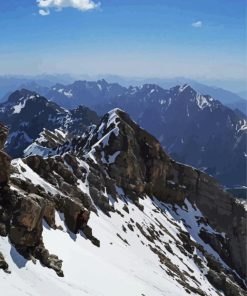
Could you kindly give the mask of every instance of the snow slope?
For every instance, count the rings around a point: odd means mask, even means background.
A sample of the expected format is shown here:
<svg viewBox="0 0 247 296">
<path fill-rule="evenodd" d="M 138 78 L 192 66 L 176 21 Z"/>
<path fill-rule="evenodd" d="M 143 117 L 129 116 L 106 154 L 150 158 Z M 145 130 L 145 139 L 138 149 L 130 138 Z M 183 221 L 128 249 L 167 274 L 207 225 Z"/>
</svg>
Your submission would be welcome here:
<svg viewBox="0 0 247 296">
<path fill-rule="evenodd" d="M 186 230 L 183 221 L 173 217 L 172 210 L 165 210 L 168 206 L 163 204 L 160 209 L 156 202 L 147 197 L 140 202 L 144 205 L 144 212 L 131 203 L 128 204 L 129 214 L 122 209 L 125 203 L 122 199 L 113 205 L 119 210 L 109 217 L 99 211 L 98 216 L 92 212 L 89 224 L 93 230 L 94 234 L 101 242 L 100 248 L 95 246 L 81 233 L 76 235 L 68 232 L 63 220 L 63 215 L 56 213 L 56 224 L 62 226 L 63 230 L 51 230 L 44 221 L 43 235 L 44 242 L 49 251 L 58 255 L 63 261 L 64 278 L 59 278 L 54 271 L 41 266 L 38 262 L 34 264 L 20 256 L 5 238 L 0 237 L 0 248 L 10 266 L 11 274 L 6 274 L 0 270 L 0 284 L 5 296 L 22 296 L 26 295 L 39 296 L 43 295 L 64 296 L 70 295 L 75 296 L 127 296 L 162 296 L 166 295 L 177 296 L 188 295 L 184 288 L 176 281 L 176 276 L 171 276 L 166 266 L 161 264 L 157 255 L 151 251 L 149 245 L 160 247 L 173 264 L 177 265 L 183 274 L 192 273 L 194 278 L 188 277 L 188 283 L 195 288 L 199 287 L 209 295 L 218 295 L 194 261 L 179 250 L 176 244 L 178 234 L 180 229 Z M 144 236 L 136 226 L 136 222 L 143 226 L 145 232 L 152 224 L 156 230 L 161 232 L 160 241 L 151 242 Z M 206 259 L 198 252 L 204 265 L 203 269 L 206 271 Z M 164 247 L 165 242 L 171 247 L 173 254 L 167 251 Z M 179 211 L 185 213 L 186 209 L 179 208 Z M 132 224 L 133 232 L 127 225 Z M 196 218 L 192 215 L 189 220 Z M 187 215 L 182 215 L 184 219 Z"/>
</svg>

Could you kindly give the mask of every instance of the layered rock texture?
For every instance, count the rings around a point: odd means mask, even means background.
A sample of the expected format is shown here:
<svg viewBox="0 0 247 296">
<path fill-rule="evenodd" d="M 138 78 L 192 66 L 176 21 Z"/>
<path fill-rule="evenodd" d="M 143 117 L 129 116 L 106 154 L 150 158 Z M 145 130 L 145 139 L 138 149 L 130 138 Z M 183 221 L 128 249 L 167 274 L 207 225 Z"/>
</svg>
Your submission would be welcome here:
<svg viewBox="0 0 247 296">
<path fill-rule="evenodd" d="M 37 183 L 32 184 L 38 176 L 30 174 L 29 179 L 17 178 L 16 174 L 20 168 L 24 176 L 31 169 L 20 160 L 18 162 L 18 166 L 15 166 L 15 160 L 11 168 L 10 157 L 5 153 L 0 150 L 0 160 L 1 170 L 0 175 L 1 179 L 0 188 L 0 235 L 8 238 L 14 248 L 25 258 L 34 262 L 38 260 L 45 266 L 54 269 L 59 276 L 63 276 L 62 265 L 62 261 L 55 255 L 50 254 L 44 245 L 42 237 L 43 223 L 45 221 L 49 227 L 56 229 L 55 218 L 55 209 L 59 209 L 60 212 L 64 214 L 64 217 L 69 229 L 75 233 L 80 229 L 87 229 L 87 222 L 89 218 L 89 212 L 82 204 L 81 200 L 72 199 L 68 196 L 64 195 L 62 201 L 60 195 L 55 196 L 51 196 L 50 192 L 42 189 L 39 183 L 41 178 L 37 180 Z M 2 148 L 7 137 L 8 130 L 2 125 L 0 125 L 0 135 L 1 143 L 0 147 Z M 1 253 L 1 260 L 0 267 L 8 272 L 8 266 Z M 10 174 L 10 167 L 12 171 L 11 183 L 9 182 Z M 97 240 L 90 234 L 90 238 L 91 236 L 97 244 Z"/>
<path fill-rule="evenodd" d="M 58 135 L 54 132 L 44 131 L 38 140 L 28 147 L 26 157 L 12 160 L 10 179 L 8 173 L 0 192 L 0 234 L 8 238 L 11 245 L 26 260 L 37 261 L 55 271 L 60 276 L 65 276 L 59 283 L 59 289 L 53 276 L 48 280 L 50 291 L 67 291 L 67 295 L 177 295 L 246 295 L 246 212 L 245 205 L 223 191 L 213 178 L 194 168 L 177 163 L 166 154 L 157 140 L 131 120 L 127 114 L 117 108 L 105 115 L 97 126 L 93 126 L 82 136 L 59 141 L 54 140 Z M 0 255 L 0 268 L 10 272 L 15 276 L 24 271 L 18 271 L 11 263 L 5 247 Z M 5 140 L 7 130 L 1 126 L 0 139 Z M 0 154 L 0 164 L 9 159 L 5 154 Z M 29 264 L 26 273 L 38 271 Z M 91 278 L 100 282 L 99 287 L 94 286 Z M 48 244 L 59 257 L 51 255 Z M 46 278 L 40 270 L 40 280 L 44 282 Z M 124 287 L 119 289 L 121 282 Z M 7 241 L 2 244 L 8 246 Z"/>
</svg>

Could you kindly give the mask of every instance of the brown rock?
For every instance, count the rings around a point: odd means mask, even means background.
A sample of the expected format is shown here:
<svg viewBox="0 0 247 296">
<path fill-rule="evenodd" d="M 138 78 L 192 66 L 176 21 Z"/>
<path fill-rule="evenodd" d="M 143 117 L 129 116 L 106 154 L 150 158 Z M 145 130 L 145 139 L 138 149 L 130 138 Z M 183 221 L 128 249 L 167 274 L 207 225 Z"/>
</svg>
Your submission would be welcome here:
<svg viewBox="0 0 247 296">
<path fill-rule="evenodd" d="M 4 147 L 5 142 L 7 138 L 8 133 L 8 129 L 2 124 L 0 122 L 0 187 L 2 187 L 7 184 L 9 180 L 10 168 L 10 162 L 11 158 L 4 152 L 2 150 Z"/>
<path fill-rule="evenodd" d="M 88 221 L 90 216 L 90 212 L 86 209 L 83 206 L 83 205 L 78 202 L 71 199 L 66 199 L 64 207 L 64 215 L 66 224 L 70 230 L 74 233 L 76 233 L 86 225 Z"/>
<path fill-rule="evenodd" d="M 29 197 L 25 197 L 25 198 L 20 199 L 19 209 L 18 212 L 15 217 L 16 221 L 19 225 L 24 226 L 27 230 L 28 231 L 32 231 L 37 225 L 41 218 L 42 209 L 40 205 L 35 201 Z"/>
<path fill-rule="evenodd" d="M 49 201 L 46 201 L 43 212 L 43 216 L 45 220 L 51 228 L 55 229 L 56 228 L 55 217 L 55 204 Z"/>
</svg>

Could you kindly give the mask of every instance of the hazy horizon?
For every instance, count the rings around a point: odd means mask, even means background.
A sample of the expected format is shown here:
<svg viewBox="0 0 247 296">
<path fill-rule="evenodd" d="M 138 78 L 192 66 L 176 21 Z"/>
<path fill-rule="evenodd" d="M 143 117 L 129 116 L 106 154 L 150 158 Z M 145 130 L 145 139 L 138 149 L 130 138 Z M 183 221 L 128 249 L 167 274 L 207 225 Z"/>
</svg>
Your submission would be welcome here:
<svg viewBox="0 0 247 296">
<path fill-rule="evenodd" d="M 220 88 L 237 93 L 247 92 L 247 87 L 246 80 L 232 79 L 226 80 L 216 79 L 212 79 L 204 77 L 192 78 L 194 77 L 183 77 L 179 76 L 169 77 L 170 76 L 165 77 L 133 76 L 124 76 L 116 74 L 106 73 L 100 73 L 93 75 L 84 74 L 64 73 L 54 73 L 43 73 L 20 75 L 22 74 L 0 74 L 0 79 L 1 77 L 12 78 L 20 78 L 32 80 L 43 79 L 49 80 L 49 78 L 56 81 L 58 83 L 67 83 L 73 82 L 77 80 L 83 80 L 94 81 L 104 79 L 108 82 L 112 83 L 116 82 L 125 86 L 134 85 L 145 83 L 153 83 L 158 84 L 163 81 L 177 81 L 178 84 L 189 83 L 190 80 L 213 87 Z"/>
<path fill-rule="evenodd" d="M 91 77 L 100 73 L 113 73 L 120 76 L 169 78 L 174 77 L 186 77 L 200 81 L 203 76 L 207 80 L 244 80 L 246 76 L 246 46 L 245 42 L 246 26 L 246 4 L 244 0 L 234 1 L 215 1 L 211 0 L 202 2 L 194 0 L 187 2 L 180 0 L 155 1 L 145 0 L 140 4 L 136 1 L 105 0 L 99 1 L 52 1 L 37 0 L 25 1 L 10 0 L 0 2 L 0 30 L 1 34 L 0 65 L 0 74 L 23 75 L 37 75 L 43 73 L 72 73 L 77 76 L 84 72 Z"/>
</svg>

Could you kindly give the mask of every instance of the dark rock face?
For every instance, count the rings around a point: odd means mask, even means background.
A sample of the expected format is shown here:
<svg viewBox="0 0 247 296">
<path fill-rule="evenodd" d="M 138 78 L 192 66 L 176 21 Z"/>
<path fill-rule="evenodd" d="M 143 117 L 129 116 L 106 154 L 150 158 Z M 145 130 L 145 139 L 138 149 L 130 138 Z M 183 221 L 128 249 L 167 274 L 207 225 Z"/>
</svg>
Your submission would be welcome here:
<svg viewBox="0 0 247 296">
<path fill-rule="evenodd" d="M 226 278 L 224 274 L 221 274 L 214 271 L 210 270 L 208 274 L 206 275 L 210 283 L 212 283 L 218 290 L 223 291 L 224 295 L 229 296 L 242 296 L 246 295 L 246 293 L 232 281 Z"/>
<path fill-rule="evenodd" d="M 165 90 L 156 85 L 151 84 L 147 84 L 140 87 L 130 88 L 123 94 L 95 108 L 99 114 L 103 114 L 113 108 L 120 108 L 128 113 L 138 124 L 157 138 L 168 153 L 177 161 L 191 165 L 212 175 L 225 185 L 229 186 L 246 185 L 246 159 L 245 154 L 246 150 L 247 120 L 245 115 L 235 112 L 209 96 L 200 94 L 188 85 L 174 87 L 168 90 Z"/>
<path fill-rule="evenodd" d="M 5 185 L 8 183 L 10 171 L 10 158 L 3 150 L 5 142 L 7 138 L 8 133 L 8 129 L 5 126 L 0 123 L 0 187 Z"/>
<path fill-rule="evenodd" d="M 10 175 L 10 157 L 0 150 L 1 179 L 0 194 L 0 236 L 8 236 L 9 240 L 19 253 L 27 259 L 38 259 L 44 265 L 53 269 L 59 276 L 63 276 L 62 267 L 62 261 L 55 255 L 50 254 L 43 244 L 42 236 L 43 224 L 43 219 L 47 222 L 50 227 L 56 228 L 55 217 L 55 209 L 60 210 L 65 216 L 65 221 L 70 230 L 75 233 L 80 229 L 86 228 L 90 213 L 83 205 L 81 201 L 78 202 L 68 197 L 61 202 L 59 196 L 51 200 L 51 196 L 38 187 L 33 186 L 30 181 L 24 182 L 14 178 L 12 180 L 12 184 L 18 191 L 11 189 L 8 184 Z M 54 169 L 53 167 L 49 168 L 49 162 L 42 171 L 42 158 L 34 157 L 28 159 L 29 164 L 35 168 L 33 169 L 41 168 L 41 173 L 45 174 L 45 168 L 49 173 L 49 169 Z M 2 125 L 0 125 L 0 148 L 2 149 L 7 136 L 8 130 Z M 0 268 L 8 272 L 8 264 L 0 252 Z M 59 161 L 56 170 L 62 170 L 64 179 L 71 183 L 73 180 L 70 175 L 66 175 L 66 169 L 63 173 L 63 168 L 59 167 Z M 92 234 L 89 239 L 97 241 Z"/>
<path fill-rule="evenodd" d="M 86 226 L 90 216 L 90 212 L 85 209 L 81 204 L 77 203 L 74 201 L 68 199 L 65 204 L 64 209 L 65 220 L 68 227 L 73 233 L 77 233 L 81 228 L 81 230 Z"/>
<path fill-rule="evenodd" d="M 174 87 L 167 91 L 156 85 L 148 84 L 141 87 L 131 87 L 127 89 L 117 84 L 108 84 L 105 80 L 95 82 L 79 81 L 67 86 L 61 85 L 54 86 L 46 96 L 55 102 L 49 102 L 43 97 L 24 89 L 11 94 L 7 102 L 0 104 L 0 120 L 10 127 L 10 135 L 6 147 L 8 153 L 13 157 L 23 156 L 24 149 L 32 143 L 44 128 L 51 130 L 59 128 L 74 135 L 82 135 L 90 124 L 98 124 L 99 118 L 96 113 L 85 107 L 77 107 L 83 103 L 101 114 L 113 108 L 118 107 L 124 110 L 145 129 L 158 138 L 162 146 L 175 160 L 192 165 L 215 177 L 223 184 L 229 187 L 246 185 L 246 124 L 247 120 L 245 116 L 226 107 L 216 100 L 206 95 L 202 95 L 198 93 L 188 85 Z M 76 109 L 68 112 L 55 103 L 61 104 L 67 107 Z"/>
<path fill-rule="evenodd" d="M 3 256 L 1 252 L 0 253 L 0 269 L 4 270 L 6 273 L 8 271 L 8 267 L 9 267 Z"/>
<path fill-rule="evenodd" d="M 154 196 L 160 201 L 179 204 L 183 203 L 186 197 L 200 209 L 203 214 L 207 217 L 207 222 L 218 231 L 226 234 L 226 238 L 224 242 L 226 249 L 222 249 L 222 243 L 215 237 L 217 244 L 211 242 L 215 250 L 222 255 L 230 266 L 234 267 L 243 277 L 246 277 L 246 267 L 247 262 L 246 251 L 246 239 L 247 235 L 246 222 L 247 214 L 243 205 L 239 203 L 229 194 L 223 191 L 215 179 L 198 170 L 177 163 L 168 157 L 157 140 L 142 129 L 129 118 L 127 114 L 119 110 L 115 110 L 115 123 L 107 124 L 107 122 L 112 121 L 111 114 L 106 115 L 102 120 L 105 124 L 105 129 L 97 130 L 94 137 L 90 137 L 85 149 L 89 151 L 90 147 L 94 147 L 95 154 L 99 162 L 106 167 L 110 176 L 116 183 L 116 185 L 124 189 L 125 193 L 138 203 L 138 197 L 147 194 L 150 196 Z M 99 144 L 95 146 L 99 138 L 99 134 L 104 138 L 107 134 L 109 137 L 109 145 Z M 113 163 L 105 164 L 107 157 L 108 159 L 120 150 L 120 152 Z M 119 131 L 117 135 L 113 132 L 117 127 Z M 105 160 L 102 164 L 102 150 Z"/>
<path fill-rule="evenodd" d="M 181 165 L 177 165 L 180 172 L 181 183 L 186 186 L 188 198 L 197 205 L 197 206 L 207 218 L 209 224 L 218 231 L 226 234 L 226 239 L 223 243 L 219 241 L 217 237 L 210 237 L 210 235 L 204 236 L 204 240 L 209 242 L 213 247 L 225 260 L 229 265 L 234 267 L 243 277 L 247 276 L 246 271 L 247 257 L 246 250 L 247 244 L 246 240 L 247 234 L 247 230 L 246 226 L 247 220 L 247 213 L 243 204 L 240 203 L 229 194 L 221 189 L 216 181 L 211 177 L 201 172 L 188 167 L 185 167 Z M 221 247 L 225 244 L 224 248 Z"/>
<path fill-rule="evenodd" d="M 58 275 L 62 277 L 61 260 L 54 261 L 54 255 L 50 255 L 43 244 L 42 237 L 42 228 L 43 230 L 42 222 L 44 210 L 44 205 L 41 203 L 35 202 L 35 196 L 31 195 L 23 195 L 19 194 L 15 191 L 11 191 L 7 185 L 5 188 L 0 190 L 0 224 L 4 227 L 4 231 L 0 234 L 8 237 L 11 243 L 21 255 L 27 259 L 31 259 L 33 260 L 38 259 L 46 266 L 55 270 Z M 2 259 L 2 269 L 7 270 L 7 266 Z"/>
<path fill-rule="evenodd" d="M 82 137 L 76 137 L 63 143 L 58 143 L 57 149 L 54 142 L 52 148 L 56 153 L 49 157 L 49 153 L 43 157 L 34 153 L 25 158 L 12 161 L 10 183 L 17 191 L 12 190 L 6 185 L 0 191 L 0 234 L 9 237 L 10 241 L 23 256 L 28 259 L 38 259 L 46 266 L 55 270 L 59 276 L 63 275 L 61 267 L 62 261 L 54 255 L 50 255 L 43 244 L 42 235 L 42 219 L 50 226 L 56 230 L 55 211 L 59 212 L 63 217 L 67 231 L 75 234 L 83 231 L 84 235 L 95 245 L 99 247 L 100 243 L 98 239 L 94 237 L 92 228 L 87 225 L 91 211 L 97 212 L 100 208 L 109 218 L 115 210 L 121 217 L 129 214 L 128 201 L 136 205 L 140 210 L 144 210 L 141 200 L 147 195 L 153 198 L 153 203 L 169 204 L 176 210 L 177 205 L 186 208 L 187 200 L 202 212 L 203 216 L 196 222 L 201 225 L 210 226 L 216 231 L 210 232 L 201 227 L 200 238 L 211 246 L 230 267 L 226 268 L 209 254 L 202 245 L 193 240 L 187 232 L 180 230 L 175 240 L 180 251 L 187 256 L 195 257 L 195 262 L 202 270 L 203 266 L 198 256 L 193 254 L 196 249 L 200 251 L 207 260 L 208 278 L 211 283 L 225 293 L 224 278 L 227 278 L 227 290 L 231 291 L 232 295 L 244 295 L 245 286 L 241 278 L 246 278 L 246 213 L 243 204 L 239 203 L 220 188 L 218 184 L 213 178 L 198 170 L 175 162 L 165 153 L 157 140 L 134 123 L 125 112 L 117 109 L 112 111 L 105 115 L 100 123 L 89 131 Z M 181 279 L 179 283 L 187 290 L 201 295 L 206 295 L 201 289 L 192 287 L 186 279 L 188 275 L 183 275 L 175 264 L 155 245 L 149 245 L 151 251 L 159 257 L 161 263 L 169 268 L 171 275 L 177 275 Z M 136 230 L 152 244 L 159 241 L 159 232 L 150 224 L 148 228 L 130 219 L 123 229 L 131 232 Z M 125 200 L 126 205 L 123 209 L 124 213 L 114 209 L 114 202 L 120 199 Z M 31 173 L 35 173 L 43 180 L 39 184 L 32 182 Z M 164 249 L 172 254 L 173 250 L 167 241 Z M 118 232 L 117 236 L 128 246 L 128 241 Z M 165 228 L 159 225 L 160 229 L 165 232 Z M 231 270 L 235 269 L 240 277 Z M 157 206 L 156 211 L 162 211 Z"/>
</svg>

